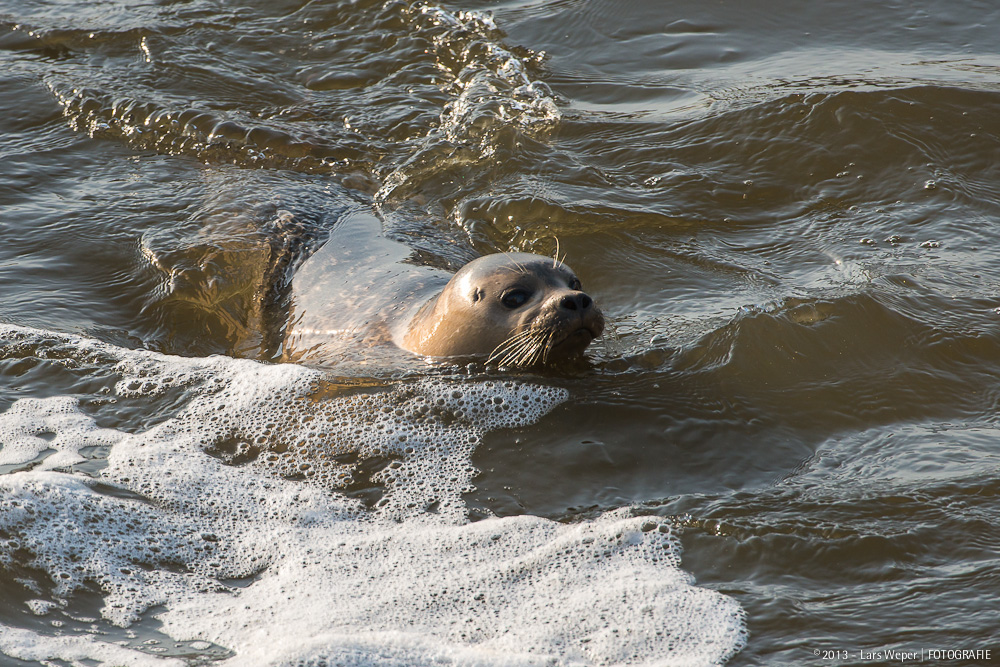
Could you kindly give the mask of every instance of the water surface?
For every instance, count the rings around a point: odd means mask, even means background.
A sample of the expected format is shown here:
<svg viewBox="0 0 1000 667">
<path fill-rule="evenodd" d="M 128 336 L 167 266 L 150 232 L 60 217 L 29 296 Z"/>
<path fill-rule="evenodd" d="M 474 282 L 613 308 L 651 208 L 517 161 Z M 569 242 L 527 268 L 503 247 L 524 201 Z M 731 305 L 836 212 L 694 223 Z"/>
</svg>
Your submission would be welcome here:
<svg viewBox="0 0 1000 667">
<path fill-rule="evenodd" d="M 265 664 L 322 664 L 334 646 L 344 664 L 408 664 L 444 650 L 452 664 L 541 664 L 547 655 L 597 664 L 669 664 L 680 656 L 739 665 L 888 664 L 887 650 L 997 650 L 1000 498 L 997 414 L 1000 366 L 1000 10 L 986 2 L 691 2 L 560 0 L 423 5 L 400 2 L 21 2 L 0 3 L 0 384 L 4 487 L 41 517 L 26 523 L 9 506 L 0 528 L 3 652 L 33 660 L 94 656 L 90 638 L 128 642 L 128 656 L 103 653 L 105 661 L 254 660 L 235 600 L 274 616 L 261 637 L 279 637 L 304 619 L 280 600 L 283 585 L 309 606 L 310 543 L 326 542 L 315 562 L 373 567 L 337 546 L 382 540 L 394 564 L 407 548 L 393 532 L 369 527 L 380 513 L 398 518 L 432 558 L 476 542 L 476 526 L 496 524 L 511 563 L 536 548 L 535 578 L 567 576 L 567 598 L 492 580 L 477 569 L 492 621 L 461 595 L 456 608 L 385 617 L 376 601 L 338 633 L 317 620 L 315 644 L 267 656 Z M 370 211 L 425 264 L 452 269 L 476 254 L 515 250 L 564 254 L 610 322 L 586 366 L 550 373 L 516 374 L 432 365 L 323 373 L 280 363 L 280 326 L 266 290 L 295 272 L 281 260 L 317 245 L 355 211 Z M 209 533 L 218 540 L 164 542 L 165 558 L 137 543 L 76 553 L 67 533 L 42 546 L 59 524 L 86 526 L 72 510 L 101 519 L 85 546 L 134 530 Z M 493 423 L 454 405 L 422 423 L 421 402 L 436 393 L 456 386 L 479 402 L 540 395 L 543 407 Z M 587 533 L 640 536 L 592 571 L 556 557 L 563 542 L 588 559 Z M 386 405 L 400 409 L 407 451 L 367 434 Z M 608 595 L 618 585 L 631 596 L 602 627 L 575 595 Z M 385 600 L 417 600 L 406 591 L 435 570 L 423 560 L 402 566 Z M 228 520 L 235 507 L 297 555 L 294 564 Z M 421 641 L 386 639 L 409 623 L 479 623 Z M 676 653 L 641 622 L 644 603 L 669 635 L 693 628 Z M 674 615 L 663 601 L 674 592 L 709 606 Z M 314 429 L 303 406 L 338 419 L 336 428 Z M 496 663 L 477 647 L 533 652 Z M 428 447 L 456 446 L 453 471 Z M 221 508 L 199 492 L 210 482 L 220 485 Z M 332 583 L 316 587 L 315 598 L 345 594 Z M 314 446 L 288 454 L 292 432 Z M 302 455 L 328 446 L 326 465 Z M 558 629 L 532 635 L 535 617 Z M 583 615 L 546 616 L 561 604 Z"/>
</svg>

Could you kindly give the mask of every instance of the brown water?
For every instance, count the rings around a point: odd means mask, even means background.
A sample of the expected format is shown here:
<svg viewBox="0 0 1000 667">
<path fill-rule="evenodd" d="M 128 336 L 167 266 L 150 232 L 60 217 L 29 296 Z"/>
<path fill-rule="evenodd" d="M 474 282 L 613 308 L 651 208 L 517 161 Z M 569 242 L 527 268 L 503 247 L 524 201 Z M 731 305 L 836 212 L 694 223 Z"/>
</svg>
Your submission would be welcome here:
<svg viewBox="0 0 1000 667">
<path fill-rule="evenodd" d="M 575 523 L 630 504 L 679 528 L 684 571 L 743 606 L 749 638 L 732 665 L 895 664 L 886 651 L 1000 651 L 1000 382 L 1000 7 L 986 1 L 830 2 L 558 0 L 448 3 L 440 10 L 402 2 L 4 1 L 0 15 L 0 323 L 42 330 L 0 339 L 0 410 L 23 398 L 72 396 L 102 427 L 142 432 L 191 399 L 183 394 L 109 403 L 101 388 L 121 373 L 116 359 L 64 351 L 46 341 L 66 332 L 121 347 L 192 357 L 220 354 L 268 361 L 280 355 L 265 288 L 292 275 L 282 259 L 321 242 L 347 212 L 375 207 L 389 234 L 416 249 L 423 263 L 453 268 L 472 255 L 507 250 L 563 253 L 610 321 L 587 367 L 517 378 L 569 391 L 569 400 L 535 423 L 487 432 L 471 459 L 479 473 L 465 499 L 475 516 L 528 514 Z M 15 549 L 0 564 L 1 623 L 34 628 L 23 580 L 37 564 Z M 96 588 L 69 601 L 76 616 L 100 618 L 101 595 Z M 409 382 L 415 373 L 376 369 L 357 382 Z M 76 474 L 99 475 L 102 451 Z M 976 655 L 929 662 L 987 664 Z M 139 623 L 137 638 L 161 636 Z"/>
</svg>

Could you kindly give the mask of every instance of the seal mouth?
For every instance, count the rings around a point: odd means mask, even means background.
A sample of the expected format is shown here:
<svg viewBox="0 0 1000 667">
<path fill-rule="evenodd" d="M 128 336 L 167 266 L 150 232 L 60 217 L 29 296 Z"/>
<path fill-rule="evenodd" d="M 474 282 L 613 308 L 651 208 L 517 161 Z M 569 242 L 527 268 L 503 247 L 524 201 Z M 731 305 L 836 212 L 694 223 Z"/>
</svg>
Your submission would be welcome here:
<svg viewBox="0 0 1000 667">
<path fill-rule="evenodd" d="M 588 327 L 582 327 L 569 333 L 559 341 L 556 345 L 560 345 L 566 342 L 581 340 L 585 338 L 588 344 L 598 336 Z"/>
<path fill-rule="evenodd" d="M 580 355 L 598 335 L 589 326 L 583 325 L 578 328 L 571 331 L 557 341 L 549 344 L 549 352 L 554 353 L 559 357 L 570 357 Z"/>
</svg>

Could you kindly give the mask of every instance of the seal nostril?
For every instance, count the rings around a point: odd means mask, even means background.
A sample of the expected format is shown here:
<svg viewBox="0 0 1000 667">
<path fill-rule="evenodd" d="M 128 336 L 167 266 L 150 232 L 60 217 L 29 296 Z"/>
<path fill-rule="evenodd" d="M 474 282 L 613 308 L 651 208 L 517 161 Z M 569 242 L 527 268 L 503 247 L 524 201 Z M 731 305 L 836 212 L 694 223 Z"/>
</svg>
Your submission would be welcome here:
<svg viewBox="0 0 1000 667">
<path fill-rule="evenodd" d="M 564 309 L 572 311 L 583 310 L 590 308 L 593 302 L 591 298 L 586 293 L 578 292 L 573 294 L 567 295 L 562 297 L 559 302 L 559 306 Z"/>
</svg>

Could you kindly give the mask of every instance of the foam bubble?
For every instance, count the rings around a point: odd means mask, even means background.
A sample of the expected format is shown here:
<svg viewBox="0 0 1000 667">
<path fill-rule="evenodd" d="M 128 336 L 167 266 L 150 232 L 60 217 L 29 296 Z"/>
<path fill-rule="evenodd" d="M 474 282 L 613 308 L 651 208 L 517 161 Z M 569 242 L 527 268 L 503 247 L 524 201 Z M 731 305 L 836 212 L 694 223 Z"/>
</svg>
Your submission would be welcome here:
<svg viewBox="0 0 1000 667">
<path fill-rule="evenodd" d="M 57 618 L 81 590 L 96 587 L 103 597 L 102 618 L 124 627 L 155 609 L 166 633 L 177 640 L 206 642 L 232 650 L 224 665 L 417 664 L 519 665 L 710 664 L 724 660 L 744 642 L 743 613 L 733 599 L 698 587 L 679 567 L 680 545 L 672 527 L 622 509 L 573 526 L 528 516 L 469 522 L 462 495 L 473 487 L 472 452 L 488 430 L 530 425 L 567 398 L 565 390 L 516 382 L 425 380 L 392 384 L 337 382 L 312 369 L 224 358 L 186 359 L 120 349 L 93 341 L 0 325 L 0 338 L 30 338 L 99 358 L 119 375 L 109 379 L 118 395 L 156 400 L 169 389 L 184 391 L 184 406 L 175 414 L 137 433 L 97 426 L 72 397 L 20 400 L 0 416 L 0 433 L 11 434 L 16 445 L 0 451 L 13 464 L 54 448 L 44 462 L 98 442 L 108 448 L 107 466 L 92 476 L 63 472 L 54 464 L 0 476 L 0 567 L 45 572 L 45 580 L 32 583 L 31 611 Z M 120 648 L 66 632 L 58 638 L 32 634 L 36 648 L 30 659 L 97 660 L 141 664 L 109 652 Z M 10 628 L 0 632 L 0 653 L 24 656 L 27 634 Z M 359 487 L 380 488 L 380 499 L 353 492 Z"/>
</svg>

